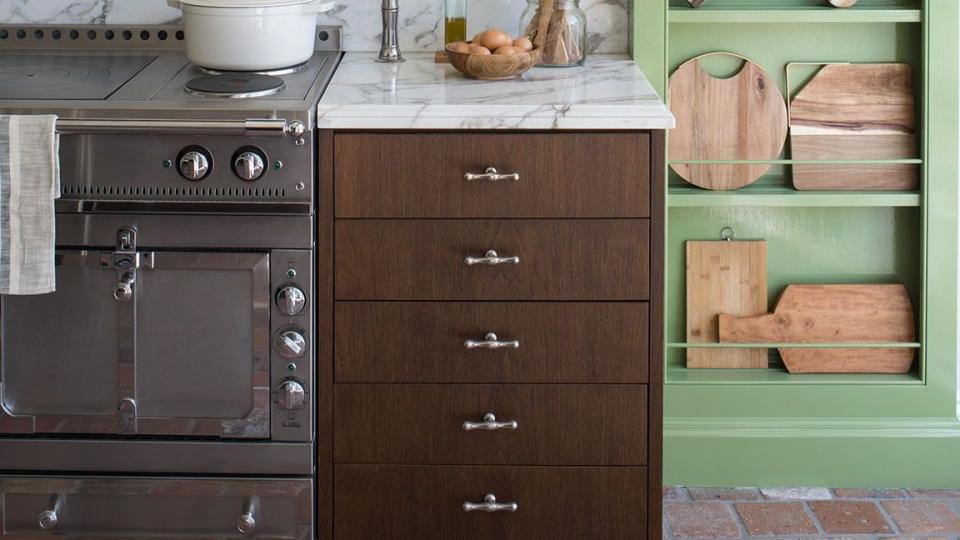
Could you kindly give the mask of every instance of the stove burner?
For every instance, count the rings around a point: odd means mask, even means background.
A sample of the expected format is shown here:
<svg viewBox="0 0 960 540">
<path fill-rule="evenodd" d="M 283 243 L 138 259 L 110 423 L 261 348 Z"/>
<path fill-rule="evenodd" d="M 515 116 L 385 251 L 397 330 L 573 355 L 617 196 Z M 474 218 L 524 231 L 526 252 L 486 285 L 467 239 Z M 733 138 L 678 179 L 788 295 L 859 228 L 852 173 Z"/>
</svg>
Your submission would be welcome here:
<svg viewBox="0 0 960 540">
<path fill-rule="evenodd" d="M 248 73 L 229 73 L 221 75 L 213 75 L 201 77 L 187 82 L 184 90 L 189 94 L 200 97 L 225 98 L 232 98 L 236 99 L 264 97 L 276 94 L 285 88 L 285 82 L 276 76 Z"/>
<path fill-rule="evenodd" d="M 198 66 L 198 69 L 202 72 L 211 75 L 226 75 L 241 74 L 239 75 L 256 74 L 278 76 L 287 75 L 300 72 L 304 70 L 308 67 L 309 61 L 292 66 L 273 70 L 255 71 L 232 71 L 220 70 Z"/>
</svg>

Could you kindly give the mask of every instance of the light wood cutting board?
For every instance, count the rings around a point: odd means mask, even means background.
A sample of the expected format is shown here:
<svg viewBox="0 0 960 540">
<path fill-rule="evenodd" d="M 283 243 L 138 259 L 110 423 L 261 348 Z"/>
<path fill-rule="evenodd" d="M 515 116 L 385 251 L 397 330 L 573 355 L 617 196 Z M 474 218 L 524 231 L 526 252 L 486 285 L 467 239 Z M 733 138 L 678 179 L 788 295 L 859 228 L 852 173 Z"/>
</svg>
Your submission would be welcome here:
<svg viewBox="0 0 960 540">
<path fill-rule="evenodd" d="M 719 318 L 720 341 L 727 343 L 904 343 L 916 341 L 912 306 L 905 286 L 897 284 L 885 285 L 789 285 L 778 300 L 774 313 L 753 317 L 722 314 Z M 780 353 L 787 369 L 792 373 L 903 373 L 909 371 L 914 355 L 913 349 L 798 349 L 780 348 Z"/>
<path fill-rule="evenodd" d="M 824 66 L 792 100 L 790 110 L 791 155 L 796 160 L 858 160 L 914 158 L 918 156 L 915 128 L 915 113 L 911 69 L 908 64 L 839 64 Z M 918 188 L 920 171 L 919 165 L 899 164 L 804 164 L 792 166 L 794 187 L 799 190 L 911 190 Z"/>
<path fill-rule="evenodd" d="M 671 76 L 669 89 L 670 107 L 677 120 L 677 127 L 670 132 L 669 160 L 773 160 L 779 157 L 784 147 L 787 131 L 787 110 L 784 98 L 774 81 L 759 65 L 741 56 L 730 53 L 711 53 L 690 60 L 680 66 Z M 714 190 L 728 190 L 740 188 L 757 180 L 770 169 L 770 164 L 686 164 L 672 163 L 670 168 L 687 181 L 702 188 Z M 736 58 L 743 61 L 742 67 L 735 75 L 723 79 L 715 78 L 704 70 L 701 64 L 702 60 L 711 56 Z"/>
<path fill-rule="evenodd" d="M 767 309 L 767 245 L 765 241 L 688 241 L 686 245 L 687 255 L 687 342 L 692 343 L 719 343 L 718 317 L 722 313 L 733 313 L 745 316 L 764 314 Z M 687 349 L 687 368 L 768 368 L 768 352 L 764 349 Z"/>
</svg>

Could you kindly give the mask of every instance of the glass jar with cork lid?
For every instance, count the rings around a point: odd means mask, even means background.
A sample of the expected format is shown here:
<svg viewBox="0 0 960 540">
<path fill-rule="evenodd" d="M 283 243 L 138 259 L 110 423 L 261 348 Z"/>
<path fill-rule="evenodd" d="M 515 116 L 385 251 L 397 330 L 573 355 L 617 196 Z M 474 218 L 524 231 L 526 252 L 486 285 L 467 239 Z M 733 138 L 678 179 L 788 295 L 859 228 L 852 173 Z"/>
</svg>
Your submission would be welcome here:
<svg viewBox="0 0 960 540">
<path fill-rule="evenodd" d="M 520 23 L 520 33 L 536 43 L 536 36 L 542 27 L 541 20 L 544 15 L 549 17 L 546 34 L 546 38 L 543 42 L 541 62 L 537 65 L 547 67 L 566 67 L 583 65 L 587 55 L 587 26 L 586 15 L 579 5 L 579 0 L 528 0 L 528 4 L 521 16 Z"/>
</svg>

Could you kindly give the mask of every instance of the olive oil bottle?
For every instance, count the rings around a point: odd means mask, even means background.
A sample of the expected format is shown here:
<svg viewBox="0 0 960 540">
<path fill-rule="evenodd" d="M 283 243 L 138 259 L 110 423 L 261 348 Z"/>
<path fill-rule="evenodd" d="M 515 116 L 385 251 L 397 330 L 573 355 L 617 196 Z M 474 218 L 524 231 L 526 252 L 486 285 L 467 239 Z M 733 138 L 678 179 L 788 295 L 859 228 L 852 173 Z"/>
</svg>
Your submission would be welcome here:
<svg viewBox="0 0 960 540">
<path fill-rule="evenodd" d="M 461 41 L 466 41 L 467 19 L 467 8 L 466 4 L 467 0 L 445 0 L 445 31 L 444 44 Z"/>
</svg>

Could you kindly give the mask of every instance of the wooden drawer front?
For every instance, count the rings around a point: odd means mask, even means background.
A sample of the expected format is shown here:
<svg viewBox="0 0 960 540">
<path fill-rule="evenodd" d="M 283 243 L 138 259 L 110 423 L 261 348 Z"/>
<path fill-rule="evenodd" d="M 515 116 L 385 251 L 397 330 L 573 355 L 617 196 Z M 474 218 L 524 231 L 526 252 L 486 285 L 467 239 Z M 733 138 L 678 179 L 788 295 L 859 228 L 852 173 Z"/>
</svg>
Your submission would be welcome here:
<svg viewBox="0 0 960 540">
<path fill-rule="evenodd" d="M 335 508 L 334 527 L 336 540 L 402 540 L 447 539 L 492 540 L 584 540 L 643 540 L 647 538 L 646 468 L 592 467 L 488 467 L 337 465 L 335 469 Z M 486 494 L 494 494 L 498 503 L 517 503 L 516 511 L 485 512 L 481 511 L 465 512 L 464 502 L 482 503 Z"/>
<path fill-rule="evenodd" d="M 647 413 L 647 386 L 610 385 L 516 386 L 494 385 L 382 385 L 344 384 L 334 387 L 334 458 L 337 463 L 486 464 L 536 465 L 646 465 Z M 487 413 L 495 414 L 497 422 L 517 421 L 517 429 L 482 430 L 465 431 L 464 422 L 482 422 Z"/>
<path fill-rule="evenodd" d="M 481 218 L 539 217 L 548 218 L 649 217 L 650 203 L 649 137 L 646 133 L 591 134 L 339 134 L 335 140 L 336 216 L 343 218 Z M 483 173 L 490 166 L 502 173 L 518 173 L 519 181 L 465 181 L 464 173 Z"/>
<path fill-rule="evenodd" d="M 335 314 L 335 377 L 338 382 L 503 383 L 646 383 L 648 368 L 648 305 L 644 303 L 517 303 L 337 302 Z M 515 340 L 517 348 L 466 348 L 467 340 L 485 342 L 488 333 L 494 333 L 504 346 Z"/>
<path fill-rule="evenodd" d="M 336 222 L 336 296 L 342 300 L 646 300 L 649 296 L 649 220 L 422 220 L 346 220 Z M 465 257 L 483 257 L 493 249 L 502 258 L 519 257 L 519 264 L 482 265 L 466 265 Z"/>
</svg>

